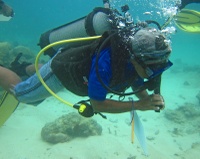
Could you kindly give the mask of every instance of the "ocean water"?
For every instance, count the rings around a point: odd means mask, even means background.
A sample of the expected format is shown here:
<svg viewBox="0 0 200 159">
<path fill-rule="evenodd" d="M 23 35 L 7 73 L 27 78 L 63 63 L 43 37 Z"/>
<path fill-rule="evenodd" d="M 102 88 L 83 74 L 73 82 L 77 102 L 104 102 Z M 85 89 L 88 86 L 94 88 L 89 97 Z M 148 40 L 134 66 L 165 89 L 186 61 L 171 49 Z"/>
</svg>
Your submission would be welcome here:
<svg viewBox="0 0 200 159">
<path fill-rule="evenodd" d="M 7 3 L 14 8 L 15 14 L 14 18 L 7 22 L 0 22 L 0 42 L 8 42 L 16 45 L 22 45 L 32 50 L 35 55 L 40 51 L 40 47 L 37 45 L 41 34 L 47 31 L 80 18 L 88 14 L 96 7 L 103 6 L 102 0 L 41 0 L 35 1 L 21 0 L 17 1 L 11 0 L 6 0 Z M 200 33 L 192 33 L 181 31 L 173 22 L 168 25 L 176 28 L 176 32 L 169 35 L 172 47 L 172 53 L 170 58 L 174 65 L 164 76 L 164 85 L 162 89 L 164 93 L 163 94 L 167 97 L 166 102 L 172 105 L 176 108 L 182 104 L 187 103 L 191 103 L 196 106 L 200 106 L 197 99 L 195 97 L 200 89 L 199 79 L 200 75 Z M 162 25 L 168 17 L 163 15 L 162 8 L 168 8 L 173 7 L 174 3 L 173 0 L 162 1 L 158 0 L 111 0 L 111 6 L 119 10 L 123 5 L 128 4 L 130 9 L 130 12 L 135 22 L 146 20 L 156 20 Z M 187 147 L 183 144 L 185 144 L 180 138 L 187 134 L 179 131 L 175 128 L 170 132 L 177 136 L 181 141 L 178 146 L 186 151 Z M 198 125 L 196 129 L 195 128 L 187 129 L 187 133 L 194 129 L 195 134 L 198 134 L 198 139 L 196 140 L 198 144 L 200 143 L 199 138 L 200 138 L 198 132 L 200 126 Z M 193 4 L 186 7 L 187 8 L 200 11 L 200 4 Z M 184 158 L 184 156 L 177 157 L 177 155 L 164 157 L 158 155 L 157 159 L 174 158 Z M 146 122 L 144 125 L 150 133 L 152 131 Z M 156 147 L 162 147 L 163 145 L 152 143 Z M 156 120 L 157 115 L 151 117 Z M 161 129 L 160 132 L 166 131 Z M 163 121 L 165 119 L 159 119 Z M 150 136 L 148 140 L 151 140 Z M 197 156 L 193 156 L 194 159 Z"/>
<path fill-rule="evenodd" d="M 53 0 L 47 1 L 43 0 L 31 2 L 28 2 L 25 0 L 16 1 L 12 0 L 5 1 L 14 8 L 15 13 L 15 17 L 8 22 L 0 22 L 0 41 L 6 41 L 21 45 L 24 45 L 31 48 L 36 55 L 40 48 L 37 45 L 39 41 L 40 35 L 46 31 L 62 25 L 82 17 L 88 14 L 92 9 L 96 7 L 103 6 L 102 0 L 86 0 L 88 1 L 80 0 L 73 1 L 71 0 L 58 0 L 60 1 Z M 168 17 L 163 17 L 162 8 L 168 8 L 173 6 L 173 1 L 140 0 L 136 1 L 132 0 L 128 0 L 120 1 L 112 0 L 111 3 L 112 7 L 117 8 L 119 11 L 122 5 L 129 4 L 130 12 L 135 22 L 145 20 L 154 20 L 158 21 L 162 25 Z M 169 24 L 177 28 L 177 33 L 171 36 L 172 47 L 173 49 L 172 55 L 172 59 L 179 59 L 189 64 L 198 64 L 200 58 L 199 51 L 200 47 L 199 42 L 199 34 L 185 32 L 176 27 L 174 24 Z M 200 4 L 193 4 L 186 7 L 193 9 L 200 10 Z M 151 12 L 151 15 L 143 14 L 146 12 Z M 156 14 L 159 12 L 161 14 Z"/>
</svg>

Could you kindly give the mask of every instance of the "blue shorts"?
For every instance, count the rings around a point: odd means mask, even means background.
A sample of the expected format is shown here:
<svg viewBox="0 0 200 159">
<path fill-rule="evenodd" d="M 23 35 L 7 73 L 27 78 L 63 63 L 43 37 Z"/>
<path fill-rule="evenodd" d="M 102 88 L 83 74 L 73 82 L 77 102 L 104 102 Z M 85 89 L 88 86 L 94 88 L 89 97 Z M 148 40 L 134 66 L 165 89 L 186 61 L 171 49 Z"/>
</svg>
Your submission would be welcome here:
<svg viewBox="0 0 200 159">
<path fill-rule="evenodd" d="M 29 103 L 36 103 L 41 101 L 50 96 L 50 94 L 42 84 L 39 80 L 36 74 L 35 74 L 26 80 L 21 82 L 14 87 L 14 93 L 16 97 L 20 102 Z M 51 62 L 52 60 L 49 61 L 49 62 L 45 64 L 41 67 L 39 72 L 42 77 L 44 81 L 53 92 L 56 93 L 62 89 L 63 87 L 63 86 L 56 76 L 54 74 L 51 69 Z"/>
</svg>

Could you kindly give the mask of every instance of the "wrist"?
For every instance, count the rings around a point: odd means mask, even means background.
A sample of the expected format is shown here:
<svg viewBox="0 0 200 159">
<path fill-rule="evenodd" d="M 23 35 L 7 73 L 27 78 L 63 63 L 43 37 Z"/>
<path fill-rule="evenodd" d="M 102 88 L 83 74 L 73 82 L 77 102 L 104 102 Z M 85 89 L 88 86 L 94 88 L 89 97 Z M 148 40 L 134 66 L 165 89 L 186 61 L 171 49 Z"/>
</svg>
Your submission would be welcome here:
<svg viewBox="0 0 200 159">
<path fill-rule="evenodd" d="M 139 102 L 138 101 L 134 101 L 134 110 L 139 110 Z"/>
</svg>

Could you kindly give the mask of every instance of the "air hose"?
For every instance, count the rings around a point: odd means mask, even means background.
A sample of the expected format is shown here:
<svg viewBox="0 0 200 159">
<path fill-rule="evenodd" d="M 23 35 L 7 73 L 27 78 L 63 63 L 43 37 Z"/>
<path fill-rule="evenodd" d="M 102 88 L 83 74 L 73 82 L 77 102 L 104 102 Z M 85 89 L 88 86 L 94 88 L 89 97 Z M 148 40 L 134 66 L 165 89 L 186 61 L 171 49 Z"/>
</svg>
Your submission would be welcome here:
<svg viewBox="0 0 200 159">
<path fill-rule="evenodd" d="M 92 36 L 94 37 L 89 37 L 79 38 L 69 39 L 55 42 L 50 44 L 45 47 L 38 53 L 36 57 L 35 64 L 36 75 L 37 75 L 39 79 L 42 84 L 50 94 L 63 103 L 67 105 L 76 109 L 78 109 L 79 113 L 80 114 L 85 117 L 89 117 L 93 116 L 94 113 L 92 108 L 89 104 L 84 101 L 83 102 L 81 101 L 76 104 L 72 104 L 67 101 L 66 101 L 54 93 L 47 85 L 44 81 L 40 74 L 39 69 L 39 59 L 42 54 L 46 51 L 52 47 L 60 45 L 67 43 L 77 42 L 81 41 L 92 40 L 100 38 L 102 36 Z"/>
</svg>

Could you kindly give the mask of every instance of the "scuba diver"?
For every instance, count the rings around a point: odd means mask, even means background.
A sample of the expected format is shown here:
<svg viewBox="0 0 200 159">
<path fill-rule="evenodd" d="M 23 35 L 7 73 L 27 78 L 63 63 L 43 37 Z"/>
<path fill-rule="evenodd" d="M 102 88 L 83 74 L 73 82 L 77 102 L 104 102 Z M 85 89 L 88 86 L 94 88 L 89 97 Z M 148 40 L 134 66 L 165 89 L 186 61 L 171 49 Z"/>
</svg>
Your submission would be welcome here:
<svg viewBox="0 0 200 159">
<path fill-rule="evenodd" d="M 6 17 L 13 17 L 14 16 L 14 12 L 12 8 L 6 4 L 1 0 L 0 1 L 0 14 L 1 14 Z"/>
<path fill-rule="evenodd" d="M 96 113 L 100 114 L 101 112 L 116 113 L 128 112 L 132 110 L 153 110 L 157 112 L 165 108 L 164 99 L 160 93 L 161 77 L 163 72 L 173 65 L 169 60 L 171 49 L 169 42 L 164 34 L 158 29 L 150 27 L 145 23 L 134 24 L 133 20 L 128 12 L 128 6 L 121 7 L 124 14 L 123 17 L 118 11 L 108 8 L 97 8 L 85 17 L 47 32 L 41 35 L 39 46 L 44 47 L 47 43 L 64 39 L 69 39 L 75 37 L 102 35 L 98 38 L 93 40 L 77 42 L 57 47 L 53 47 L 44 53 L 52 58 L 39 69 L 40 74 L 45 82 L 55 94 L 65 87 L 66 89 L 79 96 L 88 96 L 90 100 L 77 102 L 73 107 L 77 109 L 83 104 L 87 106 L 84 112 L 80 114 L 86 117 L 90 117 Z M 15 97 L 20 102 L 32 104 L 40 102 L 51 95 L 42 84 L 36 73 L 23 81 L 16 73 L 6 68 L 0 67 L 0 86 Z M 123 101 L 125 96 L 134 94 L 138 97 L 138 101 Z M 110 98 L 110 94 L 115 94 L 119 96 L 118 100 Z M 127 92 L 127 88 L 132 88 L 133 92 Z"/>
<path fill-rule="evenodd" d="M 40 73 L 48 86 L 56 93 L 61 90 L 64 86 L 69 90 L 74 93 L 81 96 L 89 96 L 91 105 L 95 113 L 96 112 L 102 112 L 117 113 L 131 111 L 132 109 L 132 103 L 130 102 L 118 101 L 106 98 L 107 94 L 112 93 L 102 85 L 96 72 L 96 65 L 98 65 L 98 72 L 101 79 L 105 85 L 111 87 L 111 88 L 120 92 L 124 92 L 126 88 L 131 87 L 135 89 L 144 84 L 144 79 L 154 80 L 160 77 L 163 71 L 167 69 L 170 65 L 168 59 L 171 52 L 170 46 L 166 43 L 165 38 L 161 33 L 153 28 L 146 28 L 138 30 L 134 35 L 130 34 L 128 39 L 123 39 L 117 34 L 113 35 L 105 45 L 100 50 L 96 47 L 99 45 L 99 40 L 95 40 L 92 45 L 80 46 L 78 49 L 74 48 L 61 52 L 57 53 L 49 62 L 41 67 Z M 23 82 L 14 72 L 4 68 L 0 68 L 0 85 L 6 90 L 13 94 L 20 102 L 29 103 L 36 102 L 45 99 L 50 95 L 46 89 L 41 84 L 38 78 L 35 74 Z M 134 110 L 159 110 L 164 108 L 164 100 L 162 96 L 158 94 L 154 94 L 148 95 L 147 90 L 140 90 L 136 95 L 140 100 L 134 102 Z M 86 62 L 78 57 L 72 57 L 78 51 L 80 55 L 83 52 L 89 52 L 92 56 L 91 63 Z M 97 55 L 99 60 L 96 63 Z M 158 87 L 155 83 L 153 87 Z M 71 61 L 68 60 L 71 55 Z M 80 59 L 80 63 L 76 60 Z M 90 70 L 87 69 L 89 65 Z"/>
</svg>

